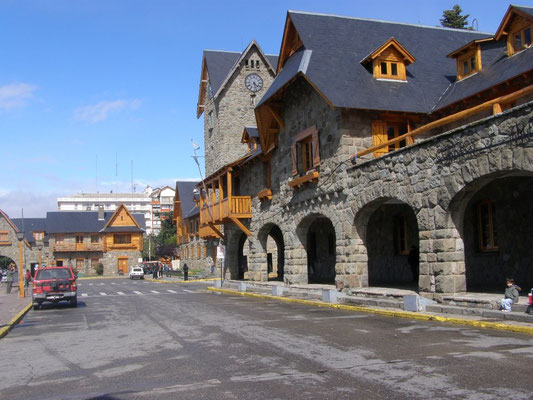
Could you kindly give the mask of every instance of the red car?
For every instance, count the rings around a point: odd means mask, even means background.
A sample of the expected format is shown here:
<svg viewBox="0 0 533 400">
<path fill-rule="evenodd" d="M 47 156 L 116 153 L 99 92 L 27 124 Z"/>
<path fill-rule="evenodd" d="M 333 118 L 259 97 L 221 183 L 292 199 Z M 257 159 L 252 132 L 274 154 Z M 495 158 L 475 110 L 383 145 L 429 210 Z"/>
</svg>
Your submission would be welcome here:
<svg viewBox="0 0 533 400">
<path fill-rule="evenodd" d="M 38 310 L 43 302 L 48 302 L 57 303 L 60 301 L 69 301 L 72 307 L 77 307 L 77 289 L 76 276 L 70 267 L 47 267 L 43 268 L 39 268 L 36 273 L 33 282 L 33 288 L 32 299 L 34 310 Z"/>
</svg>

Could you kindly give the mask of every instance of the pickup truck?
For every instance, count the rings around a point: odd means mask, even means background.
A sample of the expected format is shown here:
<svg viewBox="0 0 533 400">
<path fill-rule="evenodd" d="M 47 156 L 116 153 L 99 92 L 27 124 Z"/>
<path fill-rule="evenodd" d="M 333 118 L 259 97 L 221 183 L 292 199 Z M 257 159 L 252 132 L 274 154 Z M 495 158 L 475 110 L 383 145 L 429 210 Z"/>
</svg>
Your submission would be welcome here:
<svg viewBox="0 0 533 400">
<path fill-rule="evenodd" d="M 33 309 L 38 310 L 43 302 L 51 302 L 55 304 L 61 301 L 69 301 L 71 306 L 77 307 L 77 289 L 76 276 L 70 267 L 45 267 L 37 270 L 34 278 L 32 288 L 33 288 L 32 297 Z"/>
</svg>

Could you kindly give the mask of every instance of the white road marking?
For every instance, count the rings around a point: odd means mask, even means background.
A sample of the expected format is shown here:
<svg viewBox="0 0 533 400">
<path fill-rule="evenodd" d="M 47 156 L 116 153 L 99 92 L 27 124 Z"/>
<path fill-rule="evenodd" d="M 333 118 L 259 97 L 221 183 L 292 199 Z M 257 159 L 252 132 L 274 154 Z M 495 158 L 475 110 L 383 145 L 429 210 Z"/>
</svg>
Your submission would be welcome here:
<svg viewBox="0 0 533 400">
<path fill-rule="evenodd" d="M 107 293 L 102 292 L 98 293 L 103 296 L 107 296 Z"/>
<path fill-rule="evenodd" d="M 167 291 L 171 293 L 178 293 L 176 291 L 168 289 Z"/>
<path fill-rule="evenodd" d="M 184 292 L 191 293 L 195 293 L 195 291 L 186 289 L 183 289 Z"/>
<path fill-rule="evenodd" d="M 159 294 L 159 292 L 154 290 L 151 290 L 152 293 Z"/>
<path fill-rule="evenodd" d="M 110 284 L 114 285 L 117 283 L 113 282 Z"/>
<path fill-rule="evenodd" d="M 116 292 L 120 295 L 125 295 L 125 293 L 121 292 Z"/>
<path fill-rule="evenodd" d="M 88 294 L 86 293 L 82 293 L 81 296 L 84 297 L 88 297 Z"/>
<path fill-rule="evenodd" d="M 100 286 L 104 285 L 104 283 L 100 283 Z"/>
<path fill-rule="evenodd" d="M 134 291 L 134 293 L 141 295 L 143 295 L 143 293 L 138 291 Z"/>
<path fill-rule="evenodd" d="M 90 286 L 94 285 L 92 284 L 94 283 L 89 283 Z"/>
</svg>

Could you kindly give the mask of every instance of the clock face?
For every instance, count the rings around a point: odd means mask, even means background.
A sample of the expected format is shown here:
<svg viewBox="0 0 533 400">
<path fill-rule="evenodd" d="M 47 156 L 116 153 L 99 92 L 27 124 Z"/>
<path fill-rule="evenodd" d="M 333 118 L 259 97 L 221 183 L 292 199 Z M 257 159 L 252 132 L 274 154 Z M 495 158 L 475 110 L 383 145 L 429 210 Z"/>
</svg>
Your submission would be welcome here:
<svg viewBox="0 0 533 400">
<path fill-rule="evenodd" d="M 253 92 L 256 92 L 262 89 L 263 83 L 263 82 L 262 78 L 258 75 L 254 73 L 249 75 L 245 78 L 245 85 L 247 89 Z"/>
</svg>

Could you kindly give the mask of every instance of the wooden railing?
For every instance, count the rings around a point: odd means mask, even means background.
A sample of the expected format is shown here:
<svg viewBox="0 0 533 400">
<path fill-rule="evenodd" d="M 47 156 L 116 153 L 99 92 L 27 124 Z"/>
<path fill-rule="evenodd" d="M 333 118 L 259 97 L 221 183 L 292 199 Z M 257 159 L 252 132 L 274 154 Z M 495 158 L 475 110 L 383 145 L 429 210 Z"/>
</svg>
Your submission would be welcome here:
<svg viewBox="0 0 533 400">
<path fill-rule="evenodd" d="M 252 218 L 251 207 L 251 196 L 231 196 L 230 199 L 226 198 L 221 201 L 216 202 L 210 206 L 204 205 L 200 211 L 200 222 L 203 227 L 209 223 L 218 224 L 224 221 L 224 219 L 235 217 L 236 218 Z"/>
<path fill-rule="evenodd" d="M 493 114 L 497 114 L 502 112 L 501 105 L 510 103 L 520 98 L 533 93 L 533 84 L 513 93 L 490 100 L 477 106 L 455 113 L 443 118 L 434 121 L 395 138 L 363 150 L 351 156 L 351 160 L 355 160 L 360 157 L 371 153 L 384 147 L 388 147 L 389 146 L 421 134 L 433 129 L 450 124 L 457 121 L 490 109 L 493 109 Z"/>
<path fill-rule="evenodd" d="M 103 249 L 102 243 L 55 243 L 53 246 L 53 252 L 88 251 L 102 251 Z"/>
</svg>

